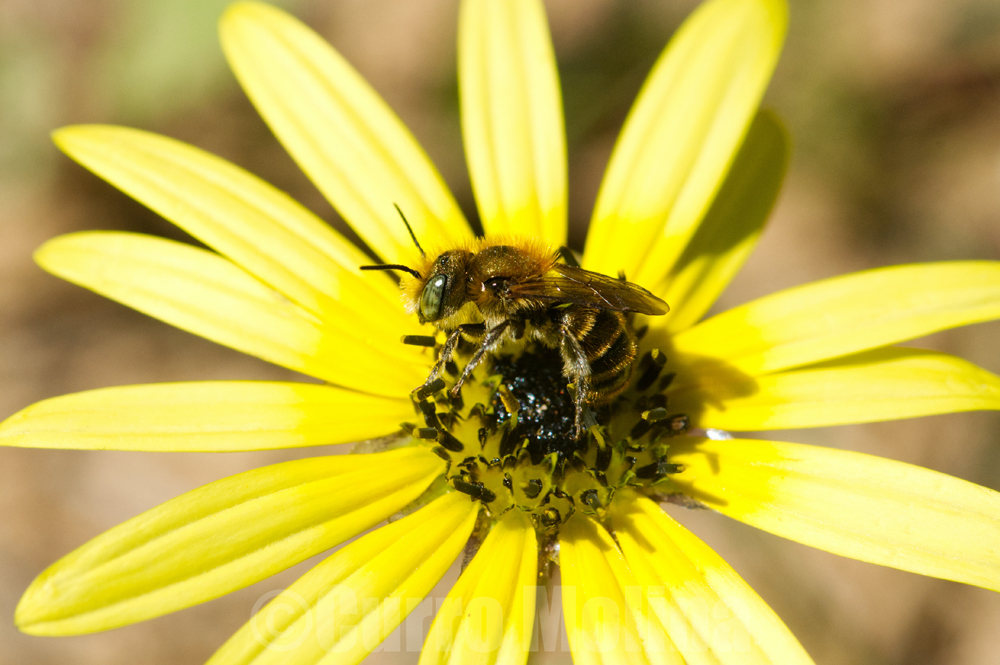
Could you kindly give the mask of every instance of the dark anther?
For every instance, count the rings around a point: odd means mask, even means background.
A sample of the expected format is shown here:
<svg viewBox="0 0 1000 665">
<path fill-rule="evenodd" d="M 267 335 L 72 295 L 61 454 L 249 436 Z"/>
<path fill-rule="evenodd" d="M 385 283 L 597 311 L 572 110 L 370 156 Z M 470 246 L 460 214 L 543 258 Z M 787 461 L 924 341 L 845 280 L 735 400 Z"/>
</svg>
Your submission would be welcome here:
<svg viewBox="0 0 1000 665">
<path fill-rule="evenodd" d="M 667 396 L 661 393 L 657 393 L 648 397 L 646 404 L 647 404 L 646 408 L 652 409 L 657 408 L 666 408 L 668 403 Z"/>
<path fill-rule="evenodd" d="M 660 408 L 656 408 L 645 411 L 641 414 L 642 419 L 651 422 L 655 422 L 663 420 L 668 416 L 667 412 L 665 408 Z"/>
<path fill-rule="evenodd" d="M 652 426 L 650 422 L 646 420 L 639 420 L 632 429 L 629 435 L 632 439 L 637 439 L 648 433 Z"/>
<path fill-rule="evenodd" d="M 488 431 L 484 428 L 478 428 L 478 439 L 481 447 L 484 447 L 486 445 L 488 438 Z"/>
<path fill-rule="evenodd" d="M 456 376 L 460 373 L 457 365 L 453 360 L 449 359 L 446 363 L 444 368 L 447 373 L 452 376 Z"/>
<path fill-rule="evenodd" d="M 544 527 L 550 527 L 558 525 L 561 520 L 561 515 L 557 508 L 551 507 L 543 511 L 539 518 Z"/>
<path fill-rule="evenodd" d="M 462 452 L 464 448 L 463 444 L 455 436 L 444 430 L 438 430 L 438 441 L 443 447 L 452 452 Z"/>
<path fill-rule="evenodd" d="M 436 440 L 438 436 L 438 432 L 437 428 L 428 427 L 424 428 L 418 428 L 413 431 L 413 436 L 420 439 L 429 440 Z"/>
<path fill-rule="evenodd" d="M 486 488 L 479 482 L 472 483 L 459 479 L 453 479 L 452 484 L 455 489 L 485 503 L 489 503 L 496 498 L 494 493 Z"/>
<path fill-rule="evenodd" d="M 668 373 L 661 378 L 658 387 L 658 391 L 662 392 L 668 388 L 674 379 L 677 373 Z"/>
<path fill-rule="evenodd" d="M 464 399 L 461 392 L 450 397 L 450 404 L 451 408 L 455 411 L 460 411 L 464 406 Z"/>
<path fill-rule="evenodd" d="M 438 378 L 429 384 L 419 387 L 415 392 L 418 399 L 423 399 L 445 388 L 445 380 Z"/>
<path fill-rule="evenodd" d="M 636 469 L 635 472 L 636 477 L 644 479 L 650 479 L 659 478 L 669 474 L 676 473 L 679 471 L 678 465 L 670 463 L 664 457 L 655 462 Z"/>
<path fill-rule="evenodd" d="M 513 428 L 506 428 L 503 433 L 499 447 L 499 453 L 501 457 L 506 457 L 514 452 L 518 439 Z"/>
<path fill-rule="evenodd" d="M 657 349 L 654 349 L 645 355 L 643 361 L 648 357 L 650 363 L 644 370 L 636 384 L 637 391 L 646 391 L 656 380 L 659 376 L 666 362 L 666 355 Z"/>
<path fill-rule="evenodd" d="M 504 473 L 502 482 L 504 487 L 508 489 L 509 491 L 513 491 L 512 479 L 509 473 Z"/>
<path fill-rule="evenodd" d="M 527 482 L 527 486 L 522 489 L 527 498 L 532 499 L 536 498 L 542 490 L 543 486 L 541 479 L 529 479 Z"/>
<path fill-rule="evenodd" d="M 425 347 L 434 347 L 436 343 L 436 340 L 434 336 L 415 335 L 405 335 L 401 337 L 402 344 Z"/>
<path fill-rule="evenodd" d="M 680 414 L 671 416 L 668 423 L 671 434 L 681 434 L 687 431 L 690 427 L 690 422 L 688 416 L 683 414 Z"/>
<path fill-rule="evenodd" d="M 588 489 L 581 494 L 581 498 L 589 507 L 595 511 L 600 511 L 603 507 L 597 489 Z"/>
<path fill-rule="evenodd" d="M 624 470 L 631 470 L 637 462 L 637 458 L 633 456 L 624 456 Z"/>
<path fill-rule="evenodd" d="M 638 340 L 642 339 L 648 331 L 649 327 L 648 325 L 643 325 L 634 331 L 635 338 Z"/>
<path fill-rule="evenodd" d="M 608 481 L 605 473 L 601 471 L 594 471 L 594 477 L 602 487 L 608 487 Z"/>
<path fill-rule="evenodd" d="M 443 447 L 439 446 L 434 446 L 431 450 L 432 452 L 446 461 L 451 462 L 451 458 L 447 451 Z"/>
<path fill-rule="evenodd" d="M 426 401 L 420 401 L 418 405 L 425 421 L 426 426 L 436 428 L 440 426 L 436 411 L 436 406 L 434 403 Z"/>
<path fill-rule="evenodd" d="M 612 451 L 611 446 L 605 446 L 598 448 L 596 456 L 595 468 L 601 471 L 606 471 L 609 467 L 612 456 Z"/>
</svg>

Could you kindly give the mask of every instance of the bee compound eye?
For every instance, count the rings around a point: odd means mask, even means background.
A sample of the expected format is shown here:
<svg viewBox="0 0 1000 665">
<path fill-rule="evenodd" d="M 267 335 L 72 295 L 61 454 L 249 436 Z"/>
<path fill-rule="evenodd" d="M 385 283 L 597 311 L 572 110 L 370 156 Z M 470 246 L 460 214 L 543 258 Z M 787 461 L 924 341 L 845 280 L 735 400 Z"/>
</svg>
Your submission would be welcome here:
<svg viewBox="0 0 1000 665">
<path fill-rule="evenodd" d="M 445 296 L 445 291 L 447 284 L 447 277 L 444 275 L 438 275 L 431 278 L 425 286 L 421 294 L 420 301 L 420 312 L 424 319 L 428 321 L 435 321 L 440 318 Z"/>
</svg>

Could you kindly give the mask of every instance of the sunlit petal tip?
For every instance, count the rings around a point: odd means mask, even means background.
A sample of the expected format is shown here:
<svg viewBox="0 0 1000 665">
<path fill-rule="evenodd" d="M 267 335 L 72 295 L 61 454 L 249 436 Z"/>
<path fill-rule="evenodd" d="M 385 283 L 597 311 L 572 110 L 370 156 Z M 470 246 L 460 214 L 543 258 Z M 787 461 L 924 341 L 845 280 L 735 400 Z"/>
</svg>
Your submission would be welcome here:
<svg viewBox="0 0 1000 665">
<path fill-rule="evenodd" d="M 367 534 L 337 551 L 268 603 L 219 649 L 209 661 L 210 665 L 291 662 L 299 665 L 323 663 L 357 664 L 385 639 L 431 590 L 461 551 L 472 531 L 479 506 L 458 492 L 450 492 L 415 512 Z"/>
<path fill-rule="evenodd" d="M 948 475 L 904 463 L 863 454 L 792 443 L 751 440 L 714 441 L 697 439 L 671 446 L 672 460 L 684 468 L 673 480 L 688 495 L 722 513 L 777 535 L 851 558 L 1000 591 L 1000 493 Z"/>
<path fill-rule="evenodd" d="M 585 267 L 612 275 L 622 269 L 629 278 L 641 284 L 652 284 L 671 270 L 697 229 L 724 178 L 747 131 L 777 61 L 787 26 L 787 7 L 782 0 L 712 0 L 701 5 L 674 35 L 647 79 L 619 137 L 598 196 L 583 258 Z"/>
<path fill-rule="evenodd" d="M 676 353 L 717 358 L 738 371 L 755 376 L 819 362 L 924 336 L 941 330 L 1000 318 L 1000 261 L 955 261 L 891 266 L 837 276 L 774 293 L 718 314 L 672 337 Z"/>
<path fill-rule="evenodd" d="M 330 386 L 288 382 L 210 381 L 137 385 L 99 389 L 55 397 L 31 405 L 0 422 L 0 445 L 39 448 L 115 450 L 223 452 L 337 444 L 382 437 L 396 431 L 399 423 L 413 416 L 411 400 L 384 398 Z"/>
<path fill-rule="evenodd" d="M 414 256 L 412 241 L 393 204 L 399 205 L 420 241 L 429 246 L 445 243 L 458 244 L 471 236 L 470 228 L 439 173 L 404 124 L 356 70 L 320 36 L 292 16 L 276 8 L 257 3 L 241 3 L 229 9 L 220 22 L 220 36 L 225 55 L 247 95 L 289 153 L 343 217 L 381 258 L 395 262 Z"/>
<path fill-rule="evenodd" d="M 17 622 L 22 631 L 40 635 L 70 635 L 99 631 L 141 621 L 215 598 L 260 580 L 363 532 L 415 500 L 443 470 L 443 461 L 422 447 L 409 447 L 383 453 L 318 457 L 276 464 L 226 478 L 181 495 L 98 536 L 46 569 L 28 588 L 18 607 Z"/>
<path fill-rule="evenodd" d="M 676 522 L 652 501 L 630 490 L 625 490 L 615 497 L 611 512 L 611 523 L 627 564 L 644 590 L 649 609 L 668 630 L 678 650 L 689 663 L 727 663 L 731 657 L 739 655 L 733 662 L 784 665 L 813 663 L 811 659 L 785 625 L 766 604 L 716 552 Z"/>
</svg>

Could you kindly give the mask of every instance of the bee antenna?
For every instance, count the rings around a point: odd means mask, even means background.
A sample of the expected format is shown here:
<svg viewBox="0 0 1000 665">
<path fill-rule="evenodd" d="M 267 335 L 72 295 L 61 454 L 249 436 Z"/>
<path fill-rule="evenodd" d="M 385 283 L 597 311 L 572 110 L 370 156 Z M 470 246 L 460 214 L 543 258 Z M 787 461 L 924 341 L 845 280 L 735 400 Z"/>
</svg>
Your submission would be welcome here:
<svg viewBox="0 0 1000 665">
<path fill-rule="evenodd" d="M 418 279 L 422 279 L 421 274 L 417 271 L 404 265 L 396 264 L 380 264 L 376 265 L 359 266 L 359 270 L 383 270 L 387 271 L 396 270 L 406 272 Z"/>
<path fill-rule="evenodd" d="M 422 257 L 427 256 L 419 243 L 408 221 L 399 206 L 395 203 L 392 203 L 402 219 L 415 245 L 420 252 Z"/>
</svg>

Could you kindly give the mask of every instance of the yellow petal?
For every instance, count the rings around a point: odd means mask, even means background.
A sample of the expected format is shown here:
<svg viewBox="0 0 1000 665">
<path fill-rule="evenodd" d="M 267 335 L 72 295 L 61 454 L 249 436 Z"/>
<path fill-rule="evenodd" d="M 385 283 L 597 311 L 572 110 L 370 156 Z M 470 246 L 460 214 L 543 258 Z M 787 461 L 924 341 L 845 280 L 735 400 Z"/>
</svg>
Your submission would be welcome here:
<svg viewBox="0 0 1000 665">
<path fill-rule="evenodd" d="M 630 280 L 641 284 L 654 283 L 672 268 L 695 232 L 725 176 L 746 133 L 777 60 L 786 31 L 787 11 L 784 0 L 711 0 L 701 5 L 679 29 L 652 70 L 623 128 L 599 194 L 584 253 L 584 266 L 612 276 L 622 269 Z"/>
<path fill-rule="evenodd" d="M 516 510 L 510 512 L 491 530 L 475 556 L 441 606 L 429 631 L 420 659 L 420 664 L 487 665 L 518 665 L 526 662 L 533 627 L 535 592 L 537 581 L 538 550 L 534 527 L 524 514 Z"/>
<path fill-rule="evenodd" d="M 347 443 L 384 436 L 398 430 L 398 423 L 414 418 L 411 400 L 383 398 L 329 386 L 298 383 L 235 381 L 214 381 L 126 386 L 87 391 L 48 399 L 27 407 L 0 424 L 0 445 L 40 448 L 161 451 L 227 452 Z"/>
<path fill-rule="evenodd" d="M 410 447 L 377 454 L 332 456 L 292 461 L 246 472 L 196 489 L 132 519 L 90 541 L 51 566 L 30 585 L 17 608 L 15 620 L 20 630 L 37 635 L 79 634 L 109 629 L 154 617 L 215 598 L 258 581 L 329 548 L 373 526 L 416 499 L 443 470 L 443 462 L 423 447 Z"/>
<path fill-rule="evenodd" d="M 160 214 L 309 311 L 332 324 L 351 319 L 362 322 L 373 332 L 392 331 L 394 341 L 409 321 L 399 304 L 399 290 L 385 274 L 363 273 L 357 267 L 371 262 L 367 256 L 290 197 L 241 169 L 213 155 L 169 138 L 128 128 L 105 126 L 67 127 L 54 133 L 55 143 L 73 159 Z"/>
<path fill-rule="evenodd" d="M 769 112 L 759 112 L 756 117 L 730 171 L 704 219 L 673 269 L 658 282 L 647 282 L 651 290 L 667 302 L 671 309 L 665 316 L 648 318 L 649 325 L 673 333 L 691 327 L 705 314 L 742 266 L 755 246 L 781 185 L 787 164 L 789 148 L 787 134 L 776 116 Z"/>
<path fill-rule="evenodd" d="M 271 129 L 300 166 L 358 234 L 384 259 L 394 262 L 411 260 L 415 255 L 413 243 L 393 204 L 399 205 L 424 247 L 458 243 L 472 235 L 467 223 L 441 177 L 405 126 L 363 78 L 317 34 L 281 10 L 257 2 L 239 2 L 231 6 L 221 20 L 220 31 L 224 52 L 238 80 Z"/>
<path fill-rule="evenodd" d="M 926 335 L 941 330 L 1000 317 L 1000 262 L 969 261 L 904 265 L 870 270 L 827 279 L 776 293 L 724 312 L 680 333 L 672 339 L 678 353 L 718 358 L 737 370 L 753 375 L 809 364 Z"/>
<path fill-rule="evenodd" d="M 812 661 L 790 631 L 767 605 L 718 554 L 667 515 L 655 503 L 629 490 L 615 496 L 611 522 L 626 562 L 640 584 L 646 589 L 650 607 L 667 630 L 688 665 L 711 665 L 727 663 L 790 665 Z"/>
<path fill-rule="evenodd" d="M 324 662 L 351 665 L 359 662 L 380 643 L 420 602 L 444 574 L 464 546 L 474 526 L 479 505 L 458 492 L 451 492 L 411 515 L 381 528 L 349 544 L 322 562 L 265 606 L 210 659 L 209 665 L 256 665 L 293 663 L 303 665 Z"/>
<path fill-rule="evenodd" d="M 696 386 L 681 387 L 671 395 L 671 407 L 692 417 L 699 426 L 744 431 L 813 427 L 889 420 L 963 411 L 1000 409 L 1000 378 L 964 360 L 944 354 L 914 349 L 887 347 L 797 369 L 748 379 L 742 383 L 724 375 L 707 373 L 699 378 Z"/>
<path fill-rule="evenodd" d="M 539 237 L 556 247 L 566 244 L 567 188 L 565 137 L 556 63 L 543 6 L 539 0 L 464 0 L 461 6 L 459 29 L 459 82 L 462 128 L 471 179 L 484 229 L 488 233 L 511 233 Z"/>
<path fill-rule="evenodd" d="M 868 455 L 797 444 L 751 440 L 694 440 L 671 445 L 671 461 L 684 465 L 683 472 L 672 477 L 683 492 L 726 515 L 784 537 L 847 557 L 1000 591 L 1000 493 L 974 484 L 923 468 Z"/>
<path fill-rule="evenodd" d="M 426 378 L 427 361 L 403 364 L 332 330 L 309 312 L 292 303 L 219 255 L 180 243 L 138 234 L 114 232 L 85 232 L 58 237 L 44 244 L 35 254 L 36 261 L 47 271 L 185 330 L 257 357 L 343 386 L 389 396 L 404 395 Z"/>
<path fill-rule="evenodd" d="M 683 665 L 683 659 L 648 605 L 646 589 L 642 588 L 630 570 L 611 536 L 591 518 L 577 514 L 561 527 L 559 537 L 563 611 L 574 664 L 620 664 L 625 665 L 660 664 Z"/>
</svg>

